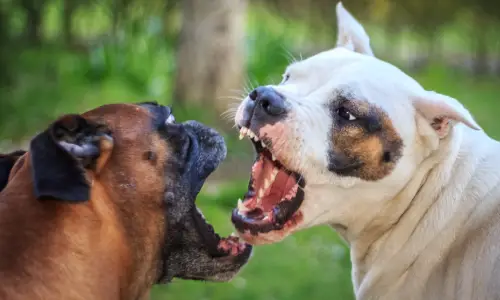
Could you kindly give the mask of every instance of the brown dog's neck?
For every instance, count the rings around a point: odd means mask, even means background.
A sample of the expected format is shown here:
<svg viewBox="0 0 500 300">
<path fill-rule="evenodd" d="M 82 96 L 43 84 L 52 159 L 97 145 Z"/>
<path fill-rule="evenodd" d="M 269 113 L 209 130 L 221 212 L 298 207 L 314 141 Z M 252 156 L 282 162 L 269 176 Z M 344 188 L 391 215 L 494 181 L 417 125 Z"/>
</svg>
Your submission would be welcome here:
<svg viewBox="0 0 500 300">
<path fill-rule="evenodd" d="M 144 293 L 139 286 L 134 286 L 131 282 L 137 282 L 134 272 L 135 263 L 129 246 L 131 243 L 122 224 L 115 206 L 101 185 L 94 183 L 92 187 L 92 201 L 74 204 L 50 200 L 36 200 L 33 194 L 33 186 L 28 164 L 20 169 L 0 196 L 0 283 L 0 299 L 23 299 L 84 299 L 80 296 L 85 294 L 85 299 L 127 299 L 119 295 L 131 295 Z"/>
</svg>

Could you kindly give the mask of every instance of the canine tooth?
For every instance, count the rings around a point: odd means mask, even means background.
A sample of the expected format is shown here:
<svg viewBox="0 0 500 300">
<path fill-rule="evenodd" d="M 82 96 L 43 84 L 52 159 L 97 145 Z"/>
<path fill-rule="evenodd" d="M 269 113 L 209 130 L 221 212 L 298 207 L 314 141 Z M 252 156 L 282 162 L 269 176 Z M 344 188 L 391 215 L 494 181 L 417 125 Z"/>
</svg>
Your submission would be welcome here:
<svg viewBox="0 0 500 300">
<path fill-rule="evenodd" d="M 265 179 L 264 184 L 264 188 L 267 189 L 268 189 L 271 183 L 271 182 L 269 179 Z"/>
<path fill-rule="evenodd" d="M 271 176 L 271 180 L 272 178 L 273 182 L 276 177 L 279 171 L 278 168 L 274 168 L 272 173 Z"/>
<path fill-rule="evenodd" d="M 266 146 L 262 140 L 261 143 L 261 144 L 263 148 L 266 148 Z"/>
<path fill-rule="evenodd" d="M 238 199 L 237 207 L 239 212 L 246 212 L 250 210 L 243 204 L 243 203 L 241 199 Z"/>
<path fill-rule="evenodd" d="M 246 127 L 242 127 L 240 130 L 240 132 L 239 139 L 242 140 L 247 133 L 248 129 Z"/>
<path fill-rule="evenodd" d="M 277 158 L 273 155 L 275 154 L 272 154 L 272 160 L 275 161 L 276 159 Z"/>
</svg>

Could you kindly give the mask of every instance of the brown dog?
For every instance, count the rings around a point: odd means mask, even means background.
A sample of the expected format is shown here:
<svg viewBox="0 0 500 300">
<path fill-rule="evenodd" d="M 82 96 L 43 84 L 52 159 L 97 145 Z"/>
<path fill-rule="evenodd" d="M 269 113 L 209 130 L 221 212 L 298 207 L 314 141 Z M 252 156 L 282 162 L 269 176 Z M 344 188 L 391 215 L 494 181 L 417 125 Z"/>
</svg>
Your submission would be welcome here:
<svg viewBox="0 0 500 300">
<path fill-rule="evenodd" d="M 32 140 L 28 153 L 20 152 L 0 157 L 0 181 L 9 178 L 0 189 L 0 299 L 94 299 L 146 299 L 153 283 L 164 283 L 176 278 L 223 281 L 231 279 L 247 261 L 251 254 L 251 246 L 239 242 L 236 237 L 220 238 L 206 222 L 193 202 L 206 178 L 225 157 L 226 149 L 222 137 L 213 130 L 193 121 L 180 124 L 174 122 L 169 108 L 149 102 L 138 104 L 117 104 L 102 106 L 81 115 L 68 115 L 61 118 Z"/>
</svg>

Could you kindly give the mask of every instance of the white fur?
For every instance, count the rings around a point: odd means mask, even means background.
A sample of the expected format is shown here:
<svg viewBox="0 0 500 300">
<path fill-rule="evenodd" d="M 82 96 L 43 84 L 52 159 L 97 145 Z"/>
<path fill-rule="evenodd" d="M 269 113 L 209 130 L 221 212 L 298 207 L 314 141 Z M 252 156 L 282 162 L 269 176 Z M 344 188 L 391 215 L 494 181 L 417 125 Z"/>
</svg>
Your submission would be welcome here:
<svg viewBox="0 0 500 300">
<path fill-rule="evenodd" d="M 302 222 L 282 236 L 263 237 L 264 242 L 276 242 L 292 232 L 316 225 L 328 224 L 335 228 L 350 245 L 353 266 L 352 277 L 357 299 L 500 299 L 500 145 L 482 131 L 466 108 L 453 98 L 425 89 L 412 78 L 394 66 L 374 57 L 369 42 L 368 36 L 361 25 L 339 3 L 337 9 L 339 36 L 337 47 L 292 64 L 286 69 L 287 81 L 272 87 L 284 96 L 292 108 L 288 119 L 283 122 L 288 130 L 285 138 L 288 142 L 275 150 L 287 163 L 288 167 L 301 173 L 306 180 L 305 199 L 300 209 L 304 217 Z M 383 179 L 376 181 L 365 181 L 358 178 L 340 177 L 327 170 L 327 152 L 330 147 L 328 133 L 332 125 L 332 118 L 326 106 L 340 89 L 348 89 L 358 99 L 373 103 L 385 111 L 404 143 L 403 154 L 393 171 Z M 438 117 L 453 121 L 445 132 L 437 132 L 430 124 Z M 242 116 L 243 102 L 236 116 L 236 122 Z"/>
</svg>

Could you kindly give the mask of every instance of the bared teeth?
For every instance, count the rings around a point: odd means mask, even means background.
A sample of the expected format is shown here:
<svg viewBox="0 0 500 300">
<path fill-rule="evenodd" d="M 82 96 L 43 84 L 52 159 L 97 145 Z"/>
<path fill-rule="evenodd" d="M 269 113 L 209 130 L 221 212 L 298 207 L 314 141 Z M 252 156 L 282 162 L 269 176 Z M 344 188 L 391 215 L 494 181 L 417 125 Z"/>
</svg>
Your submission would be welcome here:
<svg viewBox="0 0 500 300">
<path fill-rule="evenodd" d="M 240 133 L 239 138 L 241 141 L 244 137 L 245 136 L 247 135 L 248 129 L 249 128 L 243 127 L 240 129 Z"/>
<path fill-rule="evenodd" d="M 270 187 L 271 183 L 272 183 L 270 179 L 265 179 L 264 184 L 264 189 L 266 189 L 266 190 Z"/>
<path fill-rule="evenodd" d="M 260 141 L 260 140 L 256 134 L 248 128 L 244 127 L 243 126 L 240 130 L 239 139 L 241 140 L 246 136 L 247 136 L 252 140 L 256 141 L 256 142 Z"/>
<path fill-rule="evenodd" d="M 272 161 L 276 161 L 276 158 L 274 154 L 270 154 L 272 155 Z"/>
<path fill-rule="evenodd" d="M 266 146 L 262 140 L 261 142 L 261 146 L 264 148 L 266 148 Z"/>
<path fill-rule="evenodd" d="M 291 200 L 297 193 L 299 186 L 297 183 L 296 185 L 291 188 L 289 192 L 285 195 L 284 199 L 282 199 L 282 201 L 285 200 Z"/>
<path fill-rule="evenodd" d="M 250 209 L 246 207 L 243 203 L 241 199 L 238 199 L 237 207 L 239 212 L 243 212 L 244 213 L 250 211 Z"/>
<path fill-rule="evenodd" d="M 264 179 L 264 186 L 260 189 L 259 190 L 257 196 L 257 202 L 259 205 L 266 192 L 274 182 L 279 171 L 279 169 L 278 168 L 274 168 L 269 177 Z"/>
</svg>

